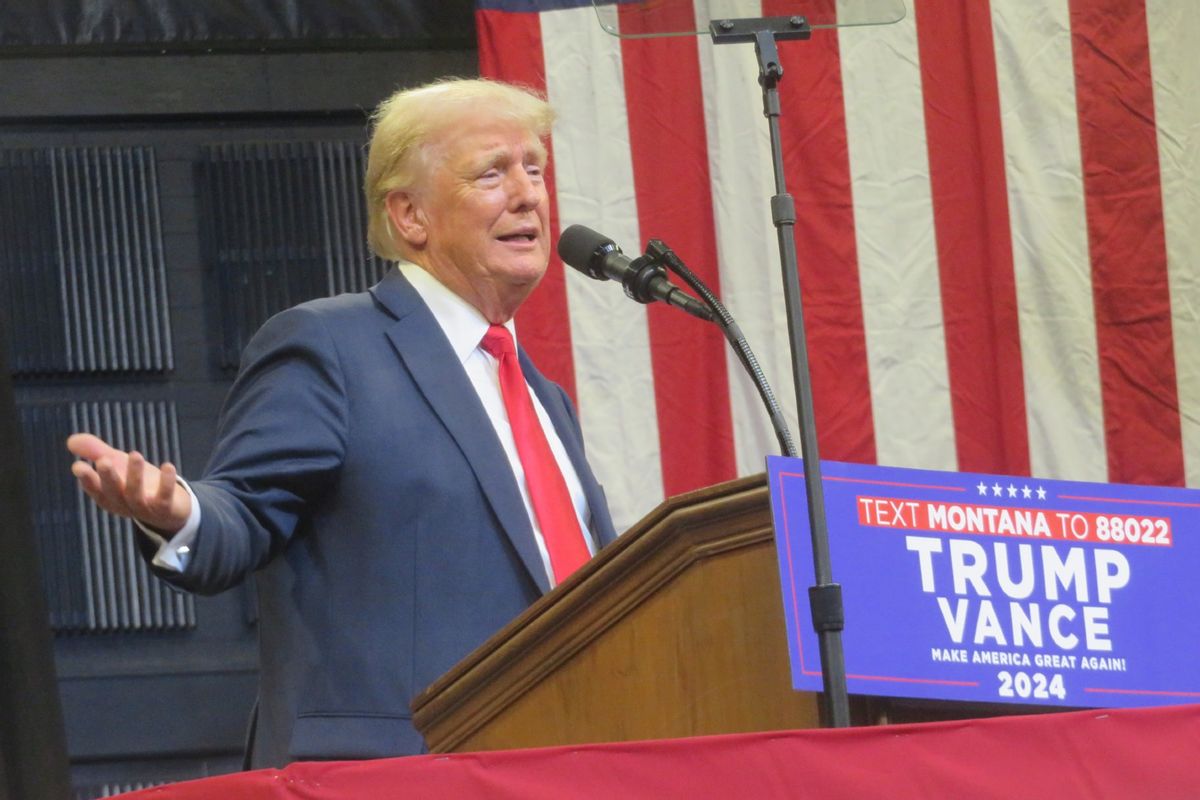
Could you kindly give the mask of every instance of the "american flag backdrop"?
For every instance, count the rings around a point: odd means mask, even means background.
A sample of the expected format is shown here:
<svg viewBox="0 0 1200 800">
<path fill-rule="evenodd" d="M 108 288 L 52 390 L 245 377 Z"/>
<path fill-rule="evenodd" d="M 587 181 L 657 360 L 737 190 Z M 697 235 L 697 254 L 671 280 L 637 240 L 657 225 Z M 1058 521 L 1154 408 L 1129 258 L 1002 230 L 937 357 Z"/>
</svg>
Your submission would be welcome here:
<svg viewBox="0 0 1200 800">
<path fill-rule="evenodd" d="M 906 0 L 907 16 L 899 24 L 815 32 L 810 42 L 781 42 L 784 147 L 788 186 L 799 209 L 796 236 L 822 459 L 1080 480 L 1200 486 L 1200 5 L 1190 0 Z M 542 88 L 559 113 L 551 139 L 552 225 L 587 224 L 637 255 L 649 238 L 662 238 L 714 289 L 740 323 L 798 434 L 777 245 L 767 203 L 774 186 L 753 45 L 713 45 L 709 38 L 618 39 L 603 31 L 590 4 L 576 0 L 480 0 L 477 16 L 482 74 Z M 777 445 L 758 398 L 717 329 L 667 307 L 636 305 L 614 284 L 565 273 L 558 260 L 517 319 L 520 339 L 546 373 L 566 387 L 579 407 L 588 449 L 621 528 L 637 520 L 666 496 L 762 469 Z M 763 15 L 792 14 L 797 2 L 761 1 Z"/>
</svg>

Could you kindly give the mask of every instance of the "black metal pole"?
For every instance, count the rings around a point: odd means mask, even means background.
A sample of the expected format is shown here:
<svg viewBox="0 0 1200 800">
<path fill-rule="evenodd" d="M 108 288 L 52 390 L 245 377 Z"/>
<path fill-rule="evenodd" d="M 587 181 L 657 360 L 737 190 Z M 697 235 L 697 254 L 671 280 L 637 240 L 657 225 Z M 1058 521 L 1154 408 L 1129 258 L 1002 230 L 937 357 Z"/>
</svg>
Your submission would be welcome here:
<svg viewBox="0 0 1200 800">
<path fill-rule="evenodd" d="M 759 64 L 764 113 L 769 125 L 776 193 L 771 199 L 771 213 L 777 232 L 790 339 L 793 379 L 796 394 L 814 563 L 815 583 L 809 590 L 814 627 L 819 639 L 827 723 L 833 727 L 849 727 L 849 709 L 841 634 L 844 617 L 840 586 L 833 582 L 805 332 L 794 233 L 796 217 L 794 199 L 787 193 L 779 123 L 781 108 L 777 86 L 783 74 L 775 39 L 808 39 L 812 31 L 803 17 L 774 18 L 712 21 L 710 28 L 714 43 L 753 41 Z"/>
</svg>

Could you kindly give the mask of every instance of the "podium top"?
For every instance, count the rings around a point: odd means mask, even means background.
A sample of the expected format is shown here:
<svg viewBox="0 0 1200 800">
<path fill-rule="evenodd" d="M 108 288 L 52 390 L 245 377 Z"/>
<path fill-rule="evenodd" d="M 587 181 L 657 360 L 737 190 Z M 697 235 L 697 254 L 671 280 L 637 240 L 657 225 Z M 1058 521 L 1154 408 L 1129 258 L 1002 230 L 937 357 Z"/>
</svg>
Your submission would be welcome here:
<svg viewBox="0 0 1200 800">
<path fill-rule="evenodd" d="M 803 16 L 812 29 L 892 24 L 903 19 L 906 12 L 904 0 L 592 0 L 601 25 L 606 32 L 622 38 L 643 38 L 707 34 L 712 20 Z"/>
</svg>

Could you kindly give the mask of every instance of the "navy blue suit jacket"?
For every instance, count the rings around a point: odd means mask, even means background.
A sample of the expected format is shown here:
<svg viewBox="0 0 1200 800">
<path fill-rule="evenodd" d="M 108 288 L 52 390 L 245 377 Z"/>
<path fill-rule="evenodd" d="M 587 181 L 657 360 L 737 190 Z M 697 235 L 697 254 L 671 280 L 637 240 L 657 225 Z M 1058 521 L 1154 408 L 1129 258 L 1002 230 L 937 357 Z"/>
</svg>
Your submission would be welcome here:
<svg viewBox="0 0 1200 800">
<path fill-rule="evenodd" d="M 308 302 L 271 318 L 251 341 L 222 416 L 212 459 L 203 479 L 192 483 L 203 517 L 186 571 L 166 578 L 188 590 L 211 594 L 237 584 L 256 569 L 260 616 L 260 695 L 252 764 L 257 767 L 304 759 L 381 757 L 421 752 L 424 743 L 410 723 L 410 699 L 550 588 L 513 472 L 478 397 L 433 315 L 397 269 L 367 292 Z M 591 513 L 591 532 L 599 547 L 616 538 L 602 491 L 584 457 L 580 428 L 565 392 L 539 374 L 522 352 L 524 373 L 551 417 L 582 482 Z"/>
</svg>

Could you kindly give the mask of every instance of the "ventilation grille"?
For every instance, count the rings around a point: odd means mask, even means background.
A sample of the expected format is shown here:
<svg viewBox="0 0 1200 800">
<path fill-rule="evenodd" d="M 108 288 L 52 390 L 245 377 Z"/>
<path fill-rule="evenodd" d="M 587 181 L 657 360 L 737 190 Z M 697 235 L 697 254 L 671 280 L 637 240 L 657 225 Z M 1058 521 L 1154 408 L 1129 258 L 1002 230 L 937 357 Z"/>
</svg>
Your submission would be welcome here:
<svg viewBox="0 0 1200 800">
<path fill-rule="evenodd" d="M 135 782 L 127 783 L 111 782 L 109 783 L 97 784 L 75 787 L 73 794 L 74 800 L 96 800 L 118 796 L 125 793 L 147 789 L 163 785 L 163 782 Z"/>
<path fill-rule="evenodd" d="M 120 449 L 135 447 L 155 463 L 168 459 L 179 466 L 177 421 L 174 406 L 165 402 L 95 402 L 29 405 L 20 407 L 21 423 L 30 462 L 30 494 L 42 562 L 43 581 L 53 629 L 57 632 L 94 633 L 195 628 L 195 599 L 175 591 L 150 573 L 135 544 L 141 534 L 131 522 L 100 511 L 77 487 L 69 471 L 71 458 L 62 444 L 72 431 L 89 430 Z"/>
<path fill-rule="evenodd" d="M 150 148 L 59 148 L 0 151 L 0 294 L 0 307 L 7 316 L 12 346 L 10 366 L 14 374 L 166 371 L 173 367 L 154 151 Z"/>
<path fill-rule="evenodd" d="M 382 274 L 385 265 L 368 251 L 365 238 L 367 220 L 362 191 L 363 157 L 361 146 L 350 142 L 287 142 L 208 145 L 203 150 L 200 167 L 205 261 L 215 277 L 221 312 L 220 366 L 233 369 L 251 335 L 270 315 L 308 299 L 369 288 Z"/>
</svg>

